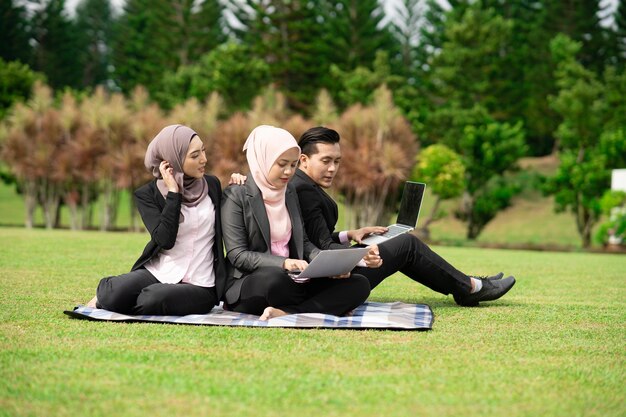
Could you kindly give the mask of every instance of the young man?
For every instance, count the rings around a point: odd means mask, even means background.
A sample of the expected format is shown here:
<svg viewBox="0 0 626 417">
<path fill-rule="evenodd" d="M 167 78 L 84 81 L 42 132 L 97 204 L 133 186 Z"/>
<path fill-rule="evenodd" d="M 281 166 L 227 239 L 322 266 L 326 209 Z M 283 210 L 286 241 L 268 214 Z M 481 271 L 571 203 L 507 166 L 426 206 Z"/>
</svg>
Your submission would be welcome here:
<svg viewBox="0 0 626 417">
<path fill-rule="evenodd" d="M 442 294 L 453 294 L 456 303 L 463 306 L 477 306 L 481 302 L 498 299 L 508 292 L 515 284 L 515 280 L 512 276 L 502 279 L 503 273 L 490 277 L 468 276 L 455 268 L 434 252 L 414 235 L 406 233 L 378 245 L 374 245 L 363 265 L 355 268 L 354 272 L 368 277 L 372 290 L 387 277 L 399 271 L 410 278 Z M 299 143 L 301 152 L 299 168 L 291 182 L 297 192 L 308 238 L 313 244 L 322 249 L 347 248 L 352 240 L 359 244 L 363 238 L 372 233 L 382 233 L 387 229 L 379 226 L 364 227 L 356 230 L 334 232 L 338 216 L 337 205 L 324 190 L 330 188 L 341 161 L 340 137 L 336 131 L 323 127 L 315 127 L 306 131 L 301 137 Z"/>
</svg>

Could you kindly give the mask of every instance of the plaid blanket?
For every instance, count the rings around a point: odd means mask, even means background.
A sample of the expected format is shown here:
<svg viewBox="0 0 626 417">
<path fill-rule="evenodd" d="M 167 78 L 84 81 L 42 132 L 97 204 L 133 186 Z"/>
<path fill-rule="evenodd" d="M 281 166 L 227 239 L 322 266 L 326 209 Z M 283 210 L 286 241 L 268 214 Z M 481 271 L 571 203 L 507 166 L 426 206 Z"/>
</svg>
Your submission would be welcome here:
<svg viewBox="0 0 626 417">
<path fill-rule="evenodd" d="M 263 327 L 366 329 L 425 330 L 431 330 L 434 319 L 433 313 L 429 305 L 419 304 L 366 302 L 353 311 L 352 315 L 341 317 L 316 313 L 305 313 L 288 315 L 271 319 L 267 321 L 260 321 L 257 316 L 224 310 L 221 306 L 217 306 L 208 314 L 201 315 L 171 316 L 125 315 L 101 309 L 96 309 L 80 305 L 71 310 L 63 312 L 71 317 L 81 319 L 124 322 L 147 322 L 204 325 Z"/>
</svg>

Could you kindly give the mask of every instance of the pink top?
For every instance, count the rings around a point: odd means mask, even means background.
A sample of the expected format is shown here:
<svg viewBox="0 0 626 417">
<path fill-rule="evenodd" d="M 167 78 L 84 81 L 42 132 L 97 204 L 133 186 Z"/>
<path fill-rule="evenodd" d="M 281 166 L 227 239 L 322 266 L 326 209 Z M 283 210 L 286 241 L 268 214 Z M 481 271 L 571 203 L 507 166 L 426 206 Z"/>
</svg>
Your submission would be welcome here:
<svg viewBox="0 0 626 417">
<path fill-rule="evenodd" d="M 289 247 L 289 242 L 291 238 L 291 229 L 288 235 L 285 239 L 277 241 L 271 241 L 271 253 L 274 255 L 286 257 L 288 258 L 290 254 Z"/>
<path fill-rule="evenodd" d="M 159 255 L 149 261 L 145 265 L 146 269 L 150 272 L 162 283 L 175 284 L 180 282 L 187 283 L 203 287 L 215 287 L 215 276 L 213 267 L 214 259 L 212 248 L 215 242 L 215 208 L 211 198 L 205 198 L 195 207 L 181 205 L 181 213 L 184 217 L 185 221 L 179 224 L 179 228 L 175 244 L 171 249 L 161 251 Z"/>
</svg>

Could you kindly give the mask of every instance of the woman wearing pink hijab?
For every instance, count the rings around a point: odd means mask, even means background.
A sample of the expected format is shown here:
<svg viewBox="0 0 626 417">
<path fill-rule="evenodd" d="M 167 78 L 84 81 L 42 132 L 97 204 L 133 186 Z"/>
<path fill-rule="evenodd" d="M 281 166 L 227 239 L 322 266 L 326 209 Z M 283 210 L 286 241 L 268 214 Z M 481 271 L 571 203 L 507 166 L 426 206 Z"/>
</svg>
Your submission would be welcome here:
<svg viewBox="0 0 626 417">
<path fill-rule="evenodd" d="M 300 153 L 300 149 L 294 137 L 286 130 L 262 124 L 252 131 L 244 146 L 249 167 L 251 172 L 244 186 L 230 186 L 224 192 L 222 207 L 222 226 L 227 257 L 227 276 L 225 296 L 226 307 L 235 311 L 258 315 L 264 320 L 292 313 L 322 313 L 342 315 L 355 308 L 366 300 L 370 291 L 369 283 L 365 277 L 356 274 L 316 279 L 305 282 L 296 282 L 287 271 L 304 269 L 310 260 L 319 253 L 319 249 L 309 242 L 303 227 L 297 196 L 287 184 L 295 172 Z"/>
<path fill-rule="evenodd" d="M 220 216 L 221 204 L 221 188 L 219 180 L 214 176 L 205 175 L 205 165 L 207 160 L 203 143 L 195 131 L 184 125 L 172 125 L 164 128 L 149 144 L 144 160 L 146 168 L 151 171 L 155 179 L 135 191 L 134 195 L 137 207 L 151 239 L 129 273 L 102 279 L 97 289 L 97 296 L 87 305 L 126 314 L 155 315 L 183 315 L 208 313 L 219 301 L 223 294 L 225 283 L 225 265 L 223 253 Z"/>
</svg>

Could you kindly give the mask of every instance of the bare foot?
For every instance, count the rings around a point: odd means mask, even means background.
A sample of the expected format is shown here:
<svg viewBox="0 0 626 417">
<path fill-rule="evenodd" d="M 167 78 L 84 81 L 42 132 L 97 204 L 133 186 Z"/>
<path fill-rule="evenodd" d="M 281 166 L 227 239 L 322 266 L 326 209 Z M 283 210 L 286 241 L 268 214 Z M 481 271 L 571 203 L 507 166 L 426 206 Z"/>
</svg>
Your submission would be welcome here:
<svg viewBox="0 0 626 417">
<path fill-rule="evenodd" d="M 269 319 L 277 317 L 284 316 L 288 314 L 284 311 L 277 308 L 271 307 L 266 307 L 262 315 L 260 316 L 260 320 L 265 321 L 269 320 Z"/>
<path fill-rule="evenodd" d="M 88 307 L 93 308 L 97 308 L 96 305 L 97 301 L 97 296 L 95 296 L 85 305 Z"/>
</svg>

